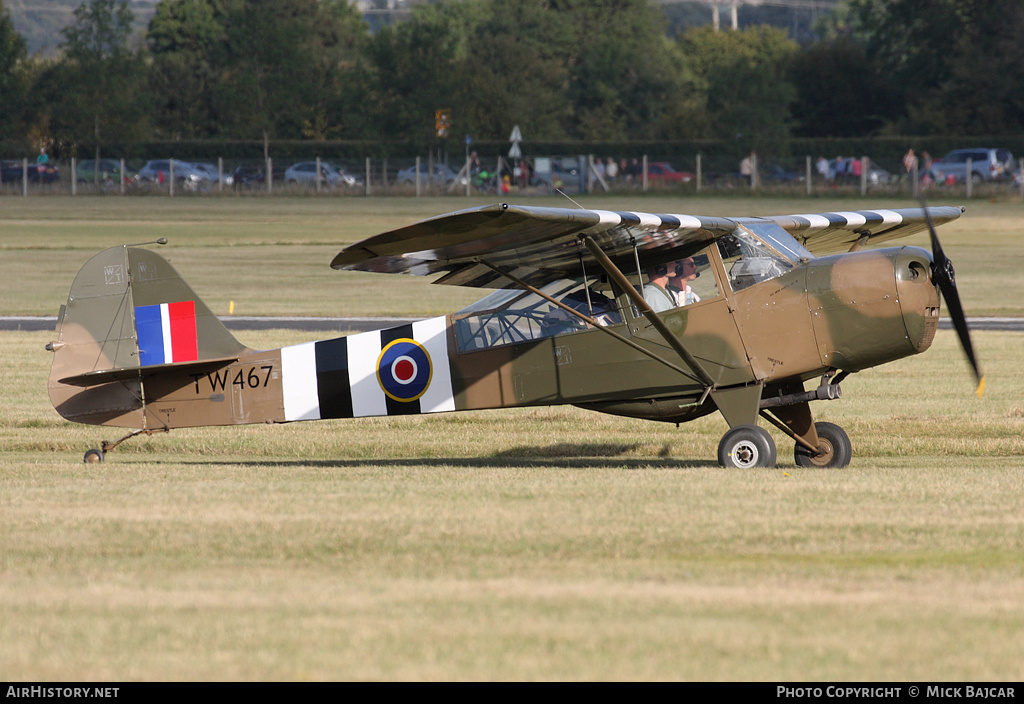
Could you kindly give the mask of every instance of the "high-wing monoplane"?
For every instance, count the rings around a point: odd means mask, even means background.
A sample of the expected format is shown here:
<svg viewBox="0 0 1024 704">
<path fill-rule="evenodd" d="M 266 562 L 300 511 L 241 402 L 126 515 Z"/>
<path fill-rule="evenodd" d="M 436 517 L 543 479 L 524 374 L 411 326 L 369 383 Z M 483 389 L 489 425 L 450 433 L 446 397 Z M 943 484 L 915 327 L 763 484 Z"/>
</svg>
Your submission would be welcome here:
<svg viewBox="0 0 1024 704">
<path fill-rule="evenodd" d="M 761 418 L 792 438 L 798 466 L 842 467 L 852 460 L 850 437 L 837 425 L 813 420 L 810 402 L 840 398 L 840 382 L 850 374 L 927 350 L 937 332 L 941 293 L 981 390 L 982 384 L 952 272 L 933 227 L 960 217 L 962 207 L 869 210 L 763 217 L 717 217 L 499 205 L 456 211 L 366 239 L 342 249 L 330 265 L 336 269 L 434 277 L 433 283 L 490 289 L 490 294 L 459 312 L 398 327 L 263 351 L 239 343 L 164 257 L 145 246 L 116 246 L 93 256 L 78 273 L 58 320 L 48 394 L 59 415 L 76 422 L 134 429 L 121 439 L 86 452 L 85 461 L 99 461 L 119 443 L 135 435 L 179 428 L 572 404 L 592 411 L 679 424 L 719 411 L 729 426 L 718 447 L 718 462 L 729 467 L 775 466 L 777 453 L 773 436 L 757 423 Z M 911 246 L 867 247 L 928 230 L 933 251 Z"/>
</svg>

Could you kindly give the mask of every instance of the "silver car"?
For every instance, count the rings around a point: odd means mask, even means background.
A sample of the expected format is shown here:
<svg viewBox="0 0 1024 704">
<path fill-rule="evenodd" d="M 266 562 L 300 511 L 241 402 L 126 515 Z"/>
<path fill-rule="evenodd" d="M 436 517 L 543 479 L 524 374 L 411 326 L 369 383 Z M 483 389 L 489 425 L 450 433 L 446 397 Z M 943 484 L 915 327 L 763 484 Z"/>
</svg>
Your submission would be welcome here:
<svg viewBox="0 0 1024 704">
<path fill-rule="evenodd" d="M 320 161 L 321 173 L 321 183 L 330 186 L 354 187 L 361 184 L 361 180 L 357 177 L 346 172 L 325 161 Z M 285 171 L 285 182 L 291 184 L 297 184 L 301 183 L 313 185 L 316 181 L 316 161 L 306 161 L 294 164 Z"/>
<path fill-rule="evenodd" d="M 468 179 L 464 176 L 460 176 L 445 164 L 435 163 L 433 167 L 433 183 L 450 184 L 458 179 L 458 185 L 467 185 Z M 396 183 L 415 183 L 417 176 L 417 167 L 413 166 L 399 171 L 396 179 Z M 419 167 L 419 182 L 424 185 L 431 181 L 430 171 L 426 163 L 421 163 Z"/>
<path fill-rule="evenodd" d="M 172 159 L 150 160 L 140 169 L 136 177 L 140 183 L 149 184 L 162 184 L 171 178 L 171 164 L 173 163 L 174 178 L 176 183 L 187 189 L 196 190 L 209 187 L 211 179 L 208 174 L 191 163 Z"/>
<path fill-rule="evenodd" d="M 929 172 L 935 183 L 964 183 L 968 177 L 967 166 L 968 158 L 971 162 L 970 177 L 973 184 L 991 181 L 1008 181 L 1013 178 L 1014 162 L 1012 153 L 1008 149 L 986 148 L 953 150 L 940 160 L 933 163 Z"/>
<path fill-rule="evenodd" d="M 217 165 L 211 163 L 195 162 L 194 166 L 207 174 L 211 183 L 217 183 L 221 180 L 225 186 L 233 186 L 233 175 L 229 172 L 221 172 Z"/>
</svg>

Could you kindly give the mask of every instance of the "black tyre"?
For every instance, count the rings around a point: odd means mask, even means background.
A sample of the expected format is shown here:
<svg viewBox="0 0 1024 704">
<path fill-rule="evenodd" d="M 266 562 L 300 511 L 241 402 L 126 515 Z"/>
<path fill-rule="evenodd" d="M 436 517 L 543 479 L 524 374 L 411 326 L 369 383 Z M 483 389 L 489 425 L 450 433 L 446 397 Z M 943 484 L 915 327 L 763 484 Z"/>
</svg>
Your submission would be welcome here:
<svg viewBox="0 0 1024 704">
<path fill-rule="evenodd" d="M 89 464 L 103 462 L 105 458 L 104 453 L 97 449 L 90 449 L 85 453 L 83 461 Z"/>
<path fill-rule="evenodd" d="M 777 459 L 776 446 L 774 440 L 767 431 L 755 425 L 740 425 L 731 429 L 723 436 L 718 449 L 718 463 L 724 467 L 743 469 L 758 467 L 774 467 Z"/>
<path fill-rule="evenodd" d="M 852 444 L 846 432 L 840 426 L 827 422 L 816 422 L 815 426 L 818 436 L 820 454 L 814 455 L 806 448 L 797 443 L 794 455 L 796 464 L 801 467 L 840 468 L 848 466 L 852 458 Z"/>
</svg>

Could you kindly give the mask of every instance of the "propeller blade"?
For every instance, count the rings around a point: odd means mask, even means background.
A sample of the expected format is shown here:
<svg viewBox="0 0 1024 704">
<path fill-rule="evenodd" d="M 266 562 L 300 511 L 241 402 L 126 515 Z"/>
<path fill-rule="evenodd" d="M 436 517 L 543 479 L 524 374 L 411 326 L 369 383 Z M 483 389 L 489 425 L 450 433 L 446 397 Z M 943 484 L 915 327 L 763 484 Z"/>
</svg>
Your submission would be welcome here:
<svg viewBox="0 0 1024 704">
<path fill-rule="evenodd" d="M 975 355 L 965 315 L 963 310 L 955 280 L 955 273 L 952 263 L 946 256 L 941 246 L 923 194 L 921 194 L 921 203 L 930 235 L 933 255 L 932 280 L 938 287 L 946 304 L 962 348 L 971 366 L 978 384 L 976 393 L 979 397 L 984 393 L 985 381 Z"/>
</svg>

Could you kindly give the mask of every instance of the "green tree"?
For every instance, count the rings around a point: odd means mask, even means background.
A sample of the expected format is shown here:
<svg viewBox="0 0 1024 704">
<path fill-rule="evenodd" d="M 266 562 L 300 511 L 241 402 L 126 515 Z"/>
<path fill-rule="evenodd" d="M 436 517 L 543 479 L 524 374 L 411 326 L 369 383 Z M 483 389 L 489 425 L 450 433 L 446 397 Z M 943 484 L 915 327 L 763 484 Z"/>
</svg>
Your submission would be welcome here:
<svg viewBox="0 0 1024 704">
<path fill-rule="evenodd" d="M 101 145 L 115 138 L 122 139 L 140 138 L 148 132 L 145 122 L 144 59 L 140 51 L 132 50 L 128 43 L 133 17 L 127 3 L 113 0 L 92 0 L 74 10 L 75 22 L 63 30 L 62 59 L 41 78 L 40 85 L 49 86 L 46 105 L 39 108 L 48 112 L 50 123 L 58 138 L 76 145 L 92 143 L 99 159 Z"/>
<path fill-rule="evenodd" d="M 467 106 L 458 100 L 466 79 L 465 64 L 471 59 L 469 38 L 480 18 L 481 4 L 469 1 L 415 6 L 410 20 L 383 28 L 370 41 L 369 51 L 376 79 L 372 111 L 375 116 L 376 135 L 382 142 L 397 138 L 413 139 L 421 144 L 431 144 L 437 141 L 434 121 L 436 109 L 452 109 L 452 132 L 458 134 L 468 131 Z"/>
<path fill-rule="evenodd" d="M 788 80 L 790 65 L 798 50 L 797 45 L 787 37 L 784 31 L 765 26 L 757 26 L 738 31 L 717 31 L 709 27 L 691 29 L 680 38 L 678 46 L 685 63 L 695 76 L 695 89 L 704 101 L 703 110 L 695 112 L 693 118 L 703 130 L 703 136 L 736 142 L 738 154 L 751 149 L 779 153 L 788 149 L 791 126 L 791 107 L 797 96 L 796 89 Z"/>
<path fill-rule="evenodd" d="M 569 27 L 569 18 L 552 10 L 549 3 L 542 0 L 509 0 L 505 2 L 480 3 L 485 16 L 473 30 L 469 42 L 468 56 L 457 91 L 456 114 L 463 115 L 466 129 L 482 139 L 505 140 L 517 124 L 529 140 L 558 140 L 567 138 L 573 118 L 568 92 L 570 78 L 565 56 L 574 36 Z"/>
<path fill-rule="evenodd" d="M 573 106 L 574 121 L 571 133 L 578 138 L 613 140 L 658 138 L 668 130 L 678 111 L 680 82 L 672 60 L 671 45 L 665 38 L 667 20 L 662 11 L 645 0 L 605 0 L 598 2 L 575 0 L 559 0 L 551 4 L 573 34 L 565 46 L 570 78 L 568 97 Z"/>
<path fill-rule="evenodd" d="M 858 31 L 867 37 L 867 49 L 883 73 L 890 76 L 900 92 L 901 117 L 893 121 L 892 130 L 903 132 L 962 134 L 995 134 L 1017 132 L 1024 127 L 1024 107 L 1019 95 L 1024 76 L 1024 52 L 1020 40 L 1024 27 L 1024 6 L 1017 0 L 850 0 Z"/>
<path fill-rule="evenodd" d="M 164 0 L 157 5 L 146 34 L 147 43 L 152 59 L 149 75 L 149 85 L 155 108 L 154 124 L 160 134 L 172 137 L 200 138 L 214 136 L 218 130 L 218 117 L 213 108 L 213 93 L 217 73 L 210 59 L 225 40 L 225 11 L 221 0 Z"/>
<path fill-rule="evenodd" d="M 310 78 L 316 59 L 310 37 L 315 34 L 315 23 L 318 16 L 318 0 L 230 0 L 226 11 L 225 40 L 214 58 L 219 71 L 213 104 L 221 119 L 223 132 L 239 138 L 260 138 L 263 143 L 264 158 L 269 157 L 271 139 L 301 137 L 303 124 L 310 119 L 314 88 Z"/>
<path fill-rule="evenodd" d="M 21 135 L 22 129 L 23 112 L 25 108 L 24 102 L 26 95 L 26 74 L 24 64 L 27 52 L 25 40 L 16 30 L 11 20 L 9 12 L 0 0 L 0 92 L 3 102 L 4 119 L 0 120 L 0 139 L 11 139 Z"/>
<path fill-rule="evenodd" d="M 790 75 L 791 83 L 796 86 L 798 97 L 793 106 L 794 132 L 803 137 L 856 137 L 878 134 L 885 126 L 898 117 L 901 109 L 896 91 L 869 58 L 862 44 L 845 35 L 834 39 L 812 44 L 794 57 Z"/>
<path fill-rule="evenodd" d="M 366 107 L 370 97 L 374 71 L 368 56 L 369 29 L 355 7 L 344 0 L 321 0 L 318 7 L 312 37 L 314 61 L 310 69 L 311 88 L 308 116 L 303 119 L 302 136 L 315 139 L 355 139 L 370 133 L 372 121 Z"/>
</svg>

